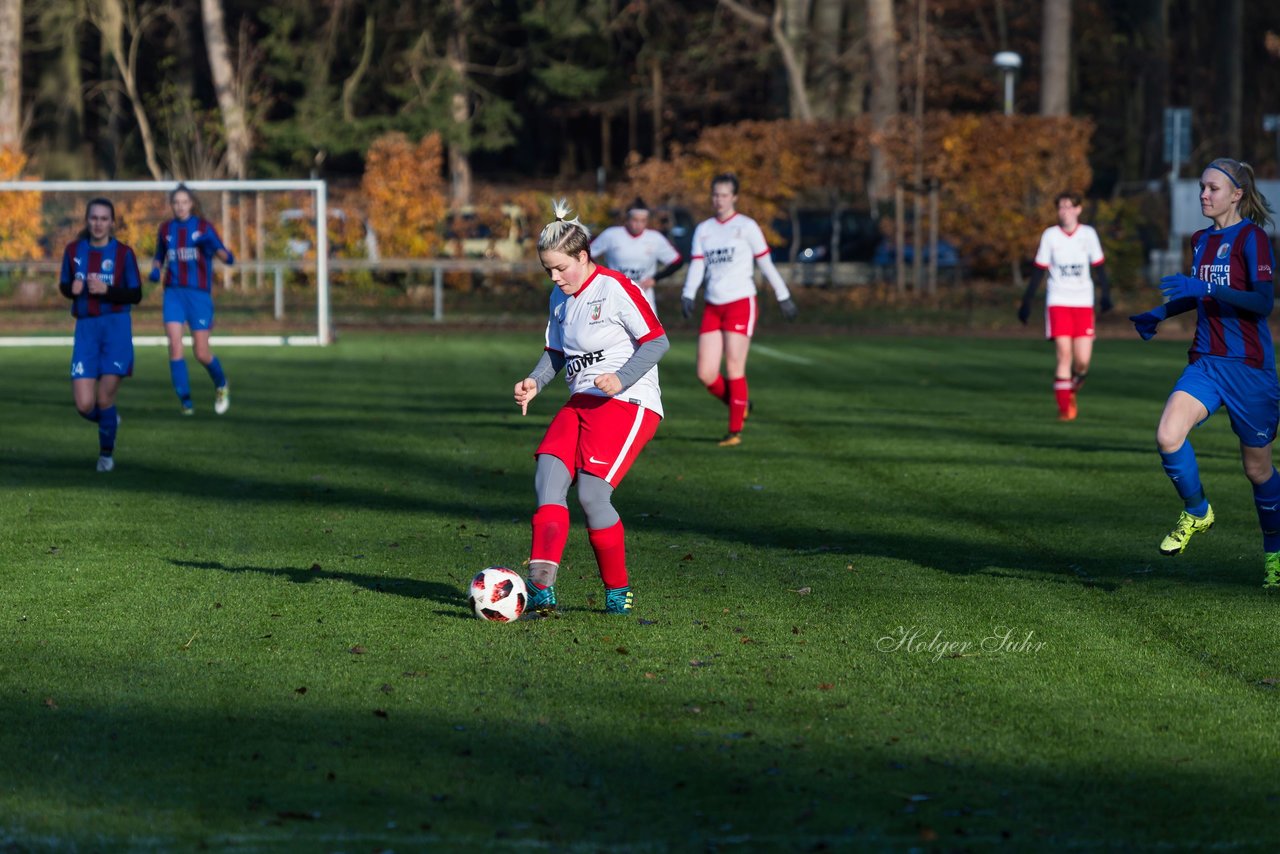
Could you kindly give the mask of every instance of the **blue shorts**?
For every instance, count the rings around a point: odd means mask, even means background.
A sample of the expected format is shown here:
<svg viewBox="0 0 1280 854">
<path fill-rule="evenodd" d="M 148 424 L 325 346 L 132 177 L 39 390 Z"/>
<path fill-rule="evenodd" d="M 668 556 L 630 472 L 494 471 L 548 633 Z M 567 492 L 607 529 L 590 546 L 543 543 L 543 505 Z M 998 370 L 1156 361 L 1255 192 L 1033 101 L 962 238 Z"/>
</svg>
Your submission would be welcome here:
<svg viewBox="0 0 1280 854">
<path fill-rule="evenodd" d="M 163 306 L 163 323 L 186 323 L 192 331 L 212 329 L 214 320 L 214 311 L 213 300 L 210 292 L 186 287 L 166 287 L 164 291 Z"/>
<path fill-rule="evenodd" d="M 1237 360 L 1205 356 L 1188 365 L 1174 387 L 1174 391 L 1183 391 L 1202 403 L 1211 416 L 1220 406 L 1226 408 L 1233 430 L 1244 446 L 1263 447 L 1274 441 L 1280 416 L 1280 383 L 1274 370 L 1253 368 Z"/>
<path fill-rule="evenodd" d="M 94 317 L 78 318 L 76 322 L 70 373 L 72 379 L 96 379 L 103 375 L 132 376 L 133 350 L 131 314 L 127 312 L 115 312 Z"/>
</svg>

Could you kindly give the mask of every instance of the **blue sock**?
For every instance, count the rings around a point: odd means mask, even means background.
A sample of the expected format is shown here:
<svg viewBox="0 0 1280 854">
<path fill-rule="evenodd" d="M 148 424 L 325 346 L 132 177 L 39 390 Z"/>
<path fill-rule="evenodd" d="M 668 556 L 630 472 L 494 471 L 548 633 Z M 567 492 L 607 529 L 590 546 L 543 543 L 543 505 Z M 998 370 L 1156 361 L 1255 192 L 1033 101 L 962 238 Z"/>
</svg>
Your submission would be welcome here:
<svg viewBox="0 0 1280 854">
<path fill-rule="evenodd" d="M 91 412 L 87 413 L 81 411 L 77 408 L 77 413 L 83 418 L 91 422 L 97 423 L 100 418 L 100 412 L 99 408 L 95 406 L 95 407 Z"/>
<path fill-rule="evenodd" d="M 210 363 L 205 366 L 217 389 L 226 385 L 226 377 L 218 358 L 214 357 Z"/>
<path fill-rule="evenodd" d="M 1270 479 L 1263 485 L 1253 484 L 1254 500 L 1263 536 L 1264 552 L 1280 551 L 1280 474 L 1273 468 Z"/>
<path fill-rule="evenodd" d="M 1183 499 L 1186 511 L 1194 516 L 1203 517 L 1207 512 L 1209 505 L 1202 488 L 1195 454 L 1189 441 L 1184 441 L 1183 445 L 1177 450 L 1171 453 L 1160 452 L 1164 468 L 1179 495 Z"/>
<path fill-rule="evenodd" d="M 99 421 L 99 431 L 100 453 L 104 456 L 112 456 L 118 423 L 117 416 L 117 410 L 115 405 L 101 410 Z"/>
<path fill-rule="evenodd" d="M 191 400 L 188 370 L 184 359 L 171 360 L 169 364 L 172 384 L 181 402 L 185 405 L 189 405 Z"/>
</svg>

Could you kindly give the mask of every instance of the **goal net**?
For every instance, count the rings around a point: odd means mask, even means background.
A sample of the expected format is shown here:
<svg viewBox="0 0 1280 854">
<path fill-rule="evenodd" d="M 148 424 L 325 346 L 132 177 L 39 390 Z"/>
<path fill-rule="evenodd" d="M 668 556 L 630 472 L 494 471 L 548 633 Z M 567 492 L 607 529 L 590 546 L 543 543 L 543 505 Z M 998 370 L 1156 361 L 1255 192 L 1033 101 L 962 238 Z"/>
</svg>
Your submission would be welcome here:
<svg viewBox="0 0 1280 854">
<path fill-rule="evenodd" d="M 214 345 L 326 345 L 331 342 L 330 299 L 330 230 L 350 233 L 341 210 L 330 209 L 324 180 L 195 180 L 182 182 L 197 198 L 200 216 L 212 223 L 236 258 L 231 268 L 215 262 L 214 300 L 217 320 L 211 340 Z M 57 290 L 63 249 L 83 227 L 86 203 L 94 197 L 110 198 L 116 210 L 115 238 L 135 249 L 145 289 L 142 303 L 134 307 L 134 340 L 137 345 L 164 344 L 161 286 L 148 281 L 159 225 L 172 217 L 167 194 L 180 184 L 176 181 L 20 181 L 0 181 L 0 346 L 68 345 L 72 322 L 67 301 Z"/>
</svg>

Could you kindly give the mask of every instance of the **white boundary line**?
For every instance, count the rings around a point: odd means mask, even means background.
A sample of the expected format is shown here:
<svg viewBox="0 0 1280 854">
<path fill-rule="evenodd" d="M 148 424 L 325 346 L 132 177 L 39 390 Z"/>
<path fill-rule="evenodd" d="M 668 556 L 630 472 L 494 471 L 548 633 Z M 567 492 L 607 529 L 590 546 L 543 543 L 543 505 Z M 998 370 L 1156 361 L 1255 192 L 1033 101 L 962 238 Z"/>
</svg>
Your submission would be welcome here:
<svg viewBox="0 0 1280 854">
<path fill-rule="evenodd" d="M 318 335 L 270 336 L 230 335 L 228 336 L 210 336 L 210 346 L 322 346 Z M 33 347 L 48 346 L 71 347 L 74 343 L 74 338 L 69 336 L 0 336 L 0 347 Z M 163 336 L 134 336 L 133 343 L 137 346 L 162 346 L 167 344 L 167 338 Z M 184 337 L 184 342 L 188 347 L 192 346 L 192 340 L 189 335 Z"/>
<path fill-rule="evenodd" d="M 753 353 L 757 353 L 783 361 L 804 365 L 811 365 L 816 364 L 815 361 L 804 357 L 793 355 L 774 348 L 758 344 L 753 344 L 751 349 Z"/>
</svg>

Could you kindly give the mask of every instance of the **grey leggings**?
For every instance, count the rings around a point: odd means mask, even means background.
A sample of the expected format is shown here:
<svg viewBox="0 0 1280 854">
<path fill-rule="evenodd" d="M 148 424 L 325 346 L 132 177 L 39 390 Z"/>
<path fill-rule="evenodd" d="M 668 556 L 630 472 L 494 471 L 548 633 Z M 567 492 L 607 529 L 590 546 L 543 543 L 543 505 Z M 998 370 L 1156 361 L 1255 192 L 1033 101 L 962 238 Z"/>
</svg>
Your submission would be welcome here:
<svg viewBox="0 0 1280 854">
<path fill-rule="evenodd" d="M 611 503 L 613 488 L 603 479 L 585 472 L 578 472 L 577 491 L 578 499 L 585 513 L 588 527 L 593 531 L 611 527 L 621 519 Z M 535 490 L 538 506 L 546 504 L 556 504 L 567 507 L 567 494 L 573 479 L 569 471 L 562 461 L 550 454 L 538 454 L 535 474 Z"/>
</svg>

